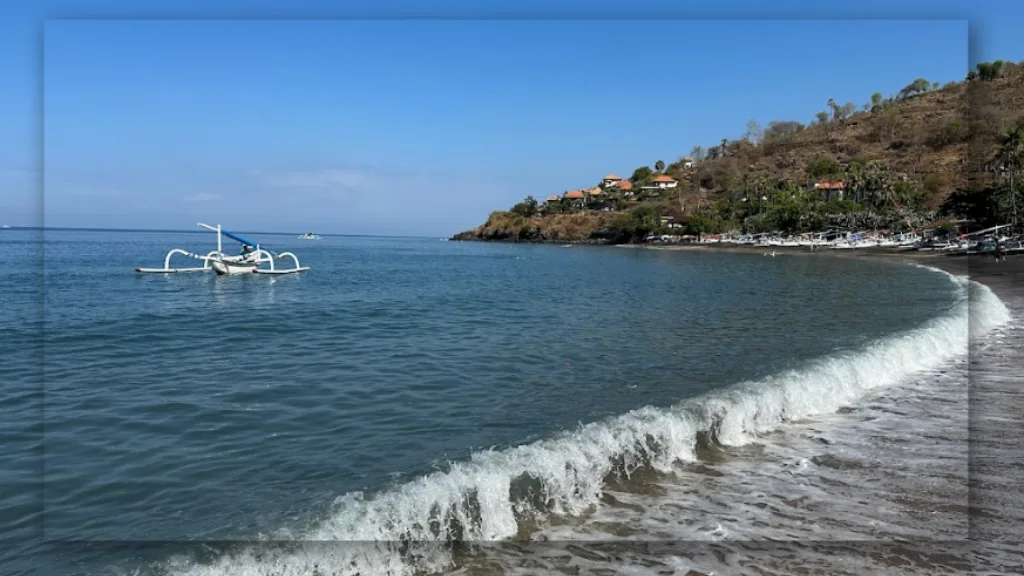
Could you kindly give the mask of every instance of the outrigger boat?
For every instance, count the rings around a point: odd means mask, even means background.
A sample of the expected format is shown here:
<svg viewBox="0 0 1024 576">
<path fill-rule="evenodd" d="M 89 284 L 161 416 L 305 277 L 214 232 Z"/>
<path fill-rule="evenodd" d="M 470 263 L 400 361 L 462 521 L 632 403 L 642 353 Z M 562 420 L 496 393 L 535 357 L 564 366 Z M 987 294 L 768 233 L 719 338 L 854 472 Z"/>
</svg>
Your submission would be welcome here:
<svg viewBox="0 0 1024 576">
<path fill-rule="evenodd" d="M 314 240 L 318 240 L 322 238 L 318 235 L 310 232 L 302 235 L 298 236 L 299 239 Z"/>
<path fill-rule="evenodd" d="M 163 268 L 136 268 L 136 273 L 161 273 L 208 272 L 212 271 L 218 275 L 257 274 L 269 274 L 276 275 L 297 273 L 307 271 L 310 267 L 302 267 L 297 257 L 292 252 L 273 253 L 255 242 L 223 229 L 220 225 L 214 226 L 198 223 L 200 227 L 217 232 L 217 249 L 203 255 L 191 253 L 185 250 L 176 248 L 169 251 L 166 255 Z M 171 268 L 170 264 L 171 258 L 175 253 L 203 261 L 203 266 L 199 267 Z M 241 255 L 229 256 L 223 252 L 223 235 L 242 244 Z M 275 259 L 291 258 L 294 262 L 294 269 L 277 269 L 274 264 Z M 268 263 L 268 267 L 261 266 Z"/>
</svg>

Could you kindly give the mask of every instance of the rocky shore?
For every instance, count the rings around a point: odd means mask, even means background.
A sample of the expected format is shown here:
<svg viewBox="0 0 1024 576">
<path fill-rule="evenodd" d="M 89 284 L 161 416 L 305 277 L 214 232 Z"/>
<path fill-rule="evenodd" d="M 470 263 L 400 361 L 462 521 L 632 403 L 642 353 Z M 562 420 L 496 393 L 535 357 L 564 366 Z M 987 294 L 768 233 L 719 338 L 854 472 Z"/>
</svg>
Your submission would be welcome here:
<svg viewBox="0 0 1024 576">
<path fill-rule="evenodd" d="M 473 229 L 456 234 L 450 240 L 457 241 L 508 242 L 515 243 L 588 244 L 606 244 L 607 240 L 600 238 L 600 230 L 610 224 L 618 214 L 612 213 L 582 213 L 527 217 L 518 216 L 505 212 L 496 212 L 489 217 L 486 223 Z"/>
</svg>

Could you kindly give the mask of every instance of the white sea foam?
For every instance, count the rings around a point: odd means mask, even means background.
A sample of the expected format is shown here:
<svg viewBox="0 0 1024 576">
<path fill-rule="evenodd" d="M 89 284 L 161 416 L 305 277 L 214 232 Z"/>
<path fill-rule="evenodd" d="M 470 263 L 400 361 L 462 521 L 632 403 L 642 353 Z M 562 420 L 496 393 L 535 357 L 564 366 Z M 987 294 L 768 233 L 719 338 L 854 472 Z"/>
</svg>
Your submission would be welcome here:
<svg viewBox="0 0 1024 576">
<path fill-rule="evenodd" d="M 968 337 L 978 336 L 1010 320 L 1008 309 L 988 288 L 959 277 L 948 276 L 957 284 L 959 297 L 948 312 L 915 329 L 868 344 L 855 351 L 822 358 L 803 367 L 686 400 L 668 409 L 643 408 L 548 439 L 510 449 L 480 452 L 442 472 L 433 473 L 379 494 L 350 493 L 339 498 L 332 515 L 298 539 L 305 541 L 352 543 L 347 545 L 306 545 L 285 549 L 249 546 L 211 561 L 164 566 L 170 573 L 224 575 L 354 574 L 387 575 L 437 571 L 452 567 L 451 550 L 442 544 L 453 541 L 495 541 L 516 536 L 524 519 L 579 515 L 597 506 L 610 476 L 626 477 L 643 468 L 671 474 L 679 463 L 694 462 L 701 437 L 728 446 L 741 446 L 787 422 L 827 414 L 854 403 L 866 392 L 902 382 L 917 372 L 935 367 L 968 351 Z"/>
</svg>

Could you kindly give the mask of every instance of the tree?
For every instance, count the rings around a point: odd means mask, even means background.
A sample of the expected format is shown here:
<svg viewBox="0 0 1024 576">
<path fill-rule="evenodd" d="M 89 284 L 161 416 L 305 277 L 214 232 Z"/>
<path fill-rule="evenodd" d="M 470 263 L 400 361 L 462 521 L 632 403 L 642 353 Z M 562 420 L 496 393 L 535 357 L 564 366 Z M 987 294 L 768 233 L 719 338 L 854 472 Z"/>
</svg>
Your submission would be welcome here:
<svg viewBox="0 0 1024 576">
<path fill-rule="evenodd" d="M 700 163 L 702 161 L 707 157 L 707 152 L 701 145 L 696 145 L 691 149 L 690 156 L 695 165 Z"/>
<path fill-rule="evenodd" d="M 661 160 L 657 160 L 655 164 L 655 170 L 658 172 L 662 172 L 664 169 L 665 165 L 663 161 Z"/>
<path fill-rule="evenodd" d="M 823 125 L 828 123 L 829 119 L 829 114 L 824 111 L 819 111 L 815 116 L 818 124 Z"/>
<path fill-rule="evenodd" d="M 998 147 L 992 162 L 1001 173 L 1007 175 L 1009 180 L 1008 193 L 1010 201 L 1010 217 L 1015 231 L 1017 224 L 1017 213 L 1016 190 L 1015 185 L 1024 166 L 1024 117 L 1021 117 L 1018 121 L 1009 126 L 1000 133 L 997 141 Z"/>
<path fill-rule="evenodd" d="M 839 108 L 834 99 L 830 98 L 827 102 L 827 106 L 832 112 L 831 118 L 834 120 L 839 120 Z"/>
<path fill-rule="evenodd" d="M 890 140 L 894 139 L 901 123 L 901 117 L 898 110 L 895 106 L 885 106 L 882 110 L 879 127 L 879 136 L 886 137 Z"/>
<path fill-rule="evenodd" d="M 1005 185 L 998 185 L 978 190 L 966 189 L 957 189 L 947 196 L 940 205 L 938 213 L 943 216 L 954 216 L 969 219 L 978 226 L 987 227 L 1005 223 L 999 219 L 1000 205 L 999 199 L 1004 195 Z"/>
<path fill-rule="evenodd" d="M 876 111 L 882 107 L 883 103 L 883 95 L 879 92 L 875 92 L 871 97 L 871 110 Z"/>
<path fill-rule="evenodd" d="M 929 91 L 932 84 L 927 80 L 923 78 L 918 78 L 906 86 L 900 91 L 899 96 L 902 99 L 909 98 Z"/>
<path fill-rule="evenodd" d="M 853 102 L 848 102 L 842 106 L 839 110 L 839 117 L 844 120 L 852 116 L 856 111 L 856 106 Z"/>
<path fill-rule="evenodd" d="M 761 144 L 765 155 L 771 155 L 776 148 L 785 151 L 791 147 L 793 137 L 804 128 L 803 124 L 795 121 L 771 121 L 763 131 Z"/>
<path fill-rule="evenodd" d="M 808 177 L 812 179 L 825 179 L 836 178 L 842 174 L 842 166 L 833 158 L 825 156 L 819 156 L 808 160 L 805 170 Z"/>
<path fill-rule="evenodd" d="M 764 130 L 763 136 L 764 140 L 783 138 L 791 136 L 801 131 L 804 127 L 800 122 L 794 121 L 771 121 Z"/>
<path fill-rule="evenodd" d="M 621 215 L 609 225 L 608 230 L 613 242 L 630 242 L 642 240 L 660 227 L 660 214 L 651 206 L 640 206 L 629 213 Z"/>
<path fill-rule="evenodd" d="M 760 143 L 763 137 L 763 132 L 760 124 L 756 119 L 752 119 L 747 122 L 744 135 L 744 139 L 753 144 L 757 144 Z"/>
<path fill-rule="evenodd" d="M 529 217 L 535 216 L 538 211 L 538 201 L 531 195 L 526 197 L 523 201 L 515 205 L 511 210 L 512 213 L 518 216 Z"/>
<path fill-rule="evenodd" d="M 643 166 L 636 169 L 633 173 L 630 179 L 633 183 L 638 185 L 647 181 L 653 174 L 653 172 L 649 166 Z"/>
<path fill-rule="evenodd" d="M 1001 76 L 1003 71 L 1003 61 L 997 60 L 990 63 L 984 62 L 976 64 L 977 73 L 976 77 L 981 79 L 983 81 L 991 81 Z M 969 73 L 968 79 L 972 79 Z"/>
</svg>

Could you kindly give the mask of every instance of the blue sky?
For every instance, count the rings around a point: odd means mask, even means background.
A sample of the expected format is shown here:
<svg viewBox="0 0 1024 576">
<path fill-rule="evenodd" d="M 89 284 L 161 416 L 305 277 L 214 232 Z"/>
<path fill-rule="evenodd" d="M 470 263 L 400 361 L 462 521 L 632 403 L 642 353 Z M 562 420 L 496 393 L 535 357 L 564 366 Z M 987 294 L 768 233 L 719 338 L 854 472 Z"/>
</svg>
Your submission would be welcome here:
<svg viewBox="0 0 1024 576">
<path fill-rule="evenodd" d="M 892 94 L 917 77 L 943 82 L 962 78 L 972 60 L 1024 59 L 1024 42 L 1014 29 L 1024 10 L 1010 2 L 965 8 L 952 2 L 862 2 L 855 12 L 795 2 L 773 3 L 770 14 L 759 4 L 727 3 L 699 12 L 670 4 L 632 3 L 628 14 L 608 2 L 546 9 L 560 20 L 326 20 L 322 16 L 411 14 L 409 7 L 364 3 L 362 8 L 312 4 L 222 3 L 216 8 L 139 4 L 130 12 L 112 2 L 20 8 L 0 28 L 0 64 L 12 72 L 10 89 L 0 91 L 0 108 L 8 113 L 0 140 L 0 221 L 10 225 L 36 225 L 42 208 L 47 226 L 191 228 L 197 220 L 218 221 L 237 229 L 331 233 L 445 235 L 472 226 L 530 193 L 538 197 L 596 183 L 608 171 L 627 176 L 636 166 L 674 160 L 693 147 L 740 136 L 748 119 L 809 121 L 829 98 L 863 104 L 875 90 Z M 483 16 L 482 11 L 451 3 L 432 5 L 430 15 Z M 519 2 L 489 11 L 544 16 L 540 3 Z M 58 16 L 194 18 L 190 20 L 48 20 Z M 230 19 L 245 15 L 322 17 L 299 21 Z M 45 159 L 45 207 L 39 197 L 40 155 Z M 761 20 L 673 20 L 685 16 L 728 18 L 751 16 Z M 845 16 L 918 19 L 901 21 L 839 20 Z M 978 35 L 973 52 L 968 51 L 967 18 Z"/>
</svg>

